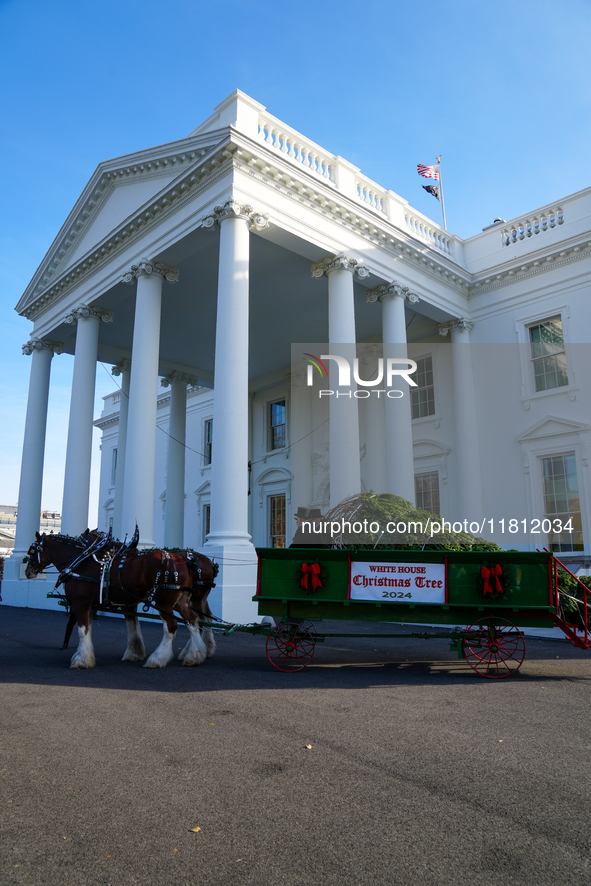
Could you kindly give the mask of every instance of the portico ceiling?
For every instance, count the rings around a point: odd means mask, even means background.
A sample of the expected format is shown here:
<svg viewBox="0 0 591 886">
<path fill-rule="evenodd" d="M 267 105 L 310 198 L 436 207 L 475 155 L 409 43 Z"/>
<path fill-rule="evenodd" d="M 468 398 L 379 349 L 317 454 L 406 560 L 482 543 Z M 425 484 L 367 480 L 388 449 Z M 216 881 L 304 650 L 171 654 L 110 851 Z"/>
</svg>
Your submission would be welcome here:
<svg viewBox="0 0 591 886">
<path fill-rule="evenodd" d="M 265 237 L 251 232 L 250 244 L 250 378 L 255 387 L 289 370 L 292 343 L 328 341 L 327 280 L 312 279 L 311 264 L 326 255 L 311 243 L 295 244 L 299 253 L 272 241 L 285 238 L 270 230 Z M 164 374 L 175 368 L 196 375 L 201 383 L 213 384 L 217 298 L 219 229 L 200 229 L 191 233 L 156 258 L 159 262 L 179 269 L 179 281 L 173 284 L 164 282 L 161 321 L 160 371 Z M 98 358 L 107 363 L 131 356 L 135 305 L 135 287 L 119 282 L 94 303 L 114 311 L 114 322 L 101 324 Z M 357 341 L 379 341 L 381 334 L 381 313 L 379 304 L 367 304 L 365 295 L 367 289 L 379 285 L 381 280 L 371 276 L 362 283 L 355 282 Z M 76 327 L 62 322 L 52 333 L 52 337 L 63 342 L 65 352 L 74 354 Z M 424 319 L 420 305 L 408 307 L 407 321 Z"/>
</svg>

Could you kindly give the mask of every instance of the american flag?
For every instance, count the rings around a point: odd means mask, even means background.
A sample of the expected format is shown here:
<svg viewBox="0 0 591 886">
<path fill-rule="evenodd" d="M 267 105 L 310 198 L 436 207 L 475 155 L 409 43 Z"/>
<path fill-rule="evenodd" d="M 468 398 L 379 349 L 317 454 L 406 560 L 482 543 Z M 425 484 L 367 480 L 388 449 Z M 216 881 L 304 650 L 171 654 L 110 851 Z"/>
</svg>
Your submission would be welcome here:
<svg viewBox="0 0 591 886">
<path fill-rule="evenodd" d="M 428 178 L 432 178 L 436 180 L 440 180 L 440 168 L 439 164 L 435 165 L 429 165 L 417 164 L 417 170 L 418 174 L 424 177 Z"/>
</svg>

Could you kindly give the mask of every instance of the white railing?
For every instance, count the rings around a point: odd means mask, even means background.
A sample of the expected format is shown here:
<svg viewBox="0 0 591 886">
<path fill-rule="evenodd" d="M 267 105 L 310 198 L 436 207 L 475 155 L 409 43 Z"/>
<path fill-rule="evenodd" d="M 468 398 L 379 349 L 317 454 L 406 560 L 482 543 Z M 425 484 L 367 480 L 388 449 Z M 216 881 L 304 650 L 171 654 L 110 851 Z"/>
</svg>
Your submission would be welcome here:
<svg viewBox="0 0 591 886">
<path fill-rule="evenodd" d="M 414 236 L 422 239 L 430 245 L 445 254 L 452 255 L 451 242 L 451 237 L 440 228 L 434 226 L 426 219 L 420 216 L 414 215 L 407 211 L 404 214 L 404 218 L 406 230 Z"/>
<path fill-rule="evenodd" d="M 371 208 L 388 216 L 387 205 L 387 193 L 378 187 L 372 182 L 364 177 L 356 177 L 355 186 L 358 197 L 362 202 Z"/>
<path fill-rule="evenodd" d="M 527 218 L 512 223 L 502 228 L 502 240 L 503 246 L 508 246 L 548 230 L 564 223 L 563 207 L 549 207 Z"/>
<path fill-rule="evenodd" d="M 290 128 L 268 115 L 261 114 L 259 118 L 258 131 L 259 136 L 266 145 L 275 149 L 295 163 L 316 174 L 325 180 L 335 183 L 335 158 Z"/>
</svg>

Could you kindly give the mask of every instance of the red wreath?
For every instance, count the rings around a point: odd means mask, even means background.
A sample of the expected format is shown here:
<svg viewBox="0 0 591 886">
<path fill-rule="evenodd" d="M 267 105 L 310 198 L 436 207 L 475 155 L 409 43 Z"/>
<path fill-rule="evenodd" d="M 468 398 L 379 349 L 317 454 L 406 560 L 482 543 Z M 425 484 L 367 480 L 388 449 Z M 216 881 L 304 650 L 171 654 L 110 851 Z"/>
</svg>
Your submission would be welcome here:
<svg viewBox="0 0 591 886">
<path fill-rule="evenodd" d="M 319 576 L 321 572 L 321 566 L 317 563 L 308 564 L 304 561 L 301 565 L 300 570 L 302 574 L 302 578 L 300 584 L 307 592 L 309 579 L 311 579 L 311 588 L 314 592 L 318 587 L 322 588 L 322 583 Z"/>
<path fill-rule="evenodd" d="M 484 580 L 483 593 L 485 596 L 488 592 L 492 596 L 495 593 L 504 593 L 504 588 L 498 576 L 503 576 L 501 564 L 497 563 L 489 568 L 482 565 L 481 572 L 481 576 Z"/>
</svg>

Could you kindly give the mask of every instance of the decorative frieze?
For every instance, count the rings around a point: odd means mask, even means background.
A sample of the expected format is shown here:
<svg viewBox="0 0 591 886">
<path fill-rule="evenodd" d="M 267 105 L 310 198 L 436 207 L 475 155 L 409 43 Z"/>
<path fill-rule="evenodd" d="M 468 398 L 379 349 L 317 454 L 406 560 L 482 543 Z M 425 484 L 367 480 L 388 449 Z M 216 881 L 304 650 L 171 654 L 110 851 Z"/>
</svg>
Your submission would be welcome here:
<svg viewBox="0 0 591 886">
<path fill-rule="evenodd" d="M 408 288 L 393 281 L 389 284 L 383 284 L 376 288 L 366 292 L 366 301 L 371 304 L 376 302 L 387 296 L 398 296 L 403 298 L 410 303 L 415 304 L 421 300 L 416 293 L 411 292 Z"/>
<path fill-rule="evenodd" d="M 249 227 L 253 227 L 257 230 L 261 230 L 269 226 L 269 221 L 268 216 L 257 212 L 250 204 L 242 204 L 234 200 L 228 200 L 224 204 L 216 206 L 212 214 L 205 216 L 202 220 L 202 227 L 207 228 L 212 228 L 216 223 L 220 223 L 227 218 L 239 218 L 244 219 L 249 223 Z"/>
<path fill-rule="evenodd" d="M 355 274 L 360 278 L 368 277 L 370 273 L 369 269 L 358 260 L 350 257 L 342 253 L 334 257 L 329 257 L 318 263 L 311 265 L 312 277 L 319 278 L 328 275 L 331 271 L 341 269 L 347 270 Z"/>
<path fill-rule="evenodd" d="M 45 339 L 32 338 L 22 346 L 22 354 L 28 356 L 29 356 L 36 350 L 48 349 L 59 355 L 63 353 L 63 343 Z"/>
<path fill-rule="evenodd" d="M 197 377 L 184 373 L 176 371 L 172 371 L 161 379 L 161 387 L 168 387 L 174 383 L 183 383 L 189 386 L 195 387 L 198 385 L 198 381 Z"/>
<path fill-rule="evenodd" d="M 179 273 L 178 269 L 167 267 L 160 263 L 151 261 L 143 258 L 138 264 L 132 265 L 130 269 L 122 278 L 122 282 L 129 284 L 133 284 L 141 275 L 159 275 L 171 283 L 177 282 L 179 277 Z"/>
<path fill-rule="evenodd" d="M 81 305 L 64 317 L 64 322 L 70 325 L 76 323 L 78 319 L 83 318 L 94 317 L 103 322 L 108 323 L 112 322 L 114 316 L 113 311 L 98 306 L 86 305 Z"/>
<path fill-rule="evenodd" d="M 450 331 L 457 329 L 463 331 L 471 332 L 474 325 L 472 321 L 467 320 L 464 318 L 460 318 L 460 319 L 448 322 L 448 323 L 439 325 L 438 329 L 441 336 L 447 336 Z"/>
</svg>

